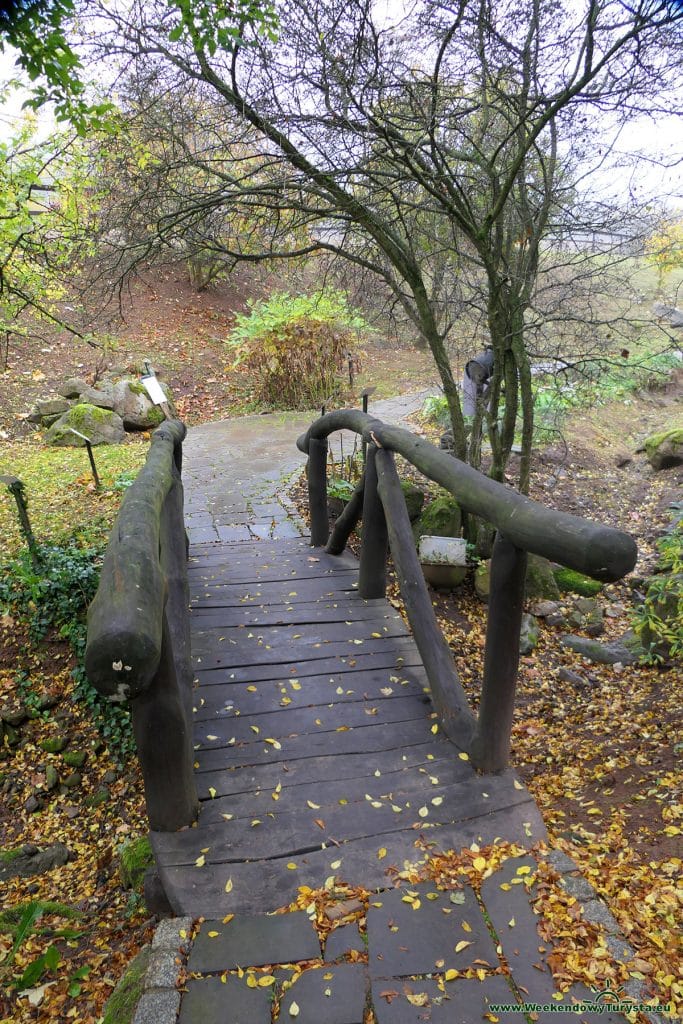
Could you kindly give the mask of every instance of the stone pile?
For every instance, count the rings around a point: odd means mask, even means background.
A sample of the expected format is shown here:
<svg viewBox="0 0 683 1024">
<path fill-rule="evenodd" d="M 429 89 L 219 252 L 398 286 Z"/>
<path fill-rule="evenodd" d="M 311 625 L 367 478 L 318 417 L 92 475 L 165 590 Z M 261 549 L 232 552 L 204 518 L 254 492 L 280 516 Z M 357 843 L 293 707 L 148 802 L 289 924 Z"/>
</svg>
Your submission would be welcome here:
<svg viewBox="0 0 683 1024">
<path fill-rule="evenodd" d="M 127 432 L 150 430 L 160 425 L 164 418 L 161 408 L 152 403 L 142 383 L 136 378 L 129 377 L 116 380 L 103 380 L 94 388 L 81 379 L 70 379 L 58 388 L 59 397 L 40 400 L 36 402 L 27 419 L 46 431 L 45 440 L 50 445 L 83 447 L 85 442 L 79 434 L 85 435 L 93 445 L 122 443 Z M 162 387 L 168 398 L 169 408 L 174 412 L 173 401 L 166 385 L 162 383 Z"/>
</svg>

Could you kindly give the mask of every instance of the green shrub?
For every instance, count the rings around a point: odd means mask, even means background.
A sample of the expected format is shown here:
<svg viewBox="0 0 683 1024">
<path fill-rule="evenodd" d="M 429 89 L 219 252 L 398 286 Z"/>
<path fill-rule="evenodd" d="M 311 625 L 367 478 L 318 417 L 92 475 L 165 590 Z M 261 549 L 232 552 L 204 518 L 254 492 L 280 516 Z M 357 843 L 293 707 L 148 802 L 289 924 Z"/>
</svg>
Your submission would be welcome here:
<svg viewBox="0 0 683 1024">
<path fill-rule="evenodd" d="M 236 349 L 235 366 L 252 372 L 251 398 L 258 404 L 276 408 L 310 408 L 338 397 L 343 393 L 349 352 L 358 357 L 357 348 L 368 327 L 364 320 L 350 309 L 343 293 L 334 291 L 319 291 L 309 295 L 293 296 L 287 293 L 275 293 L 267 300 L 253 304 L 248 314 L 239 315 L 228 343 Z"/>
<path fill-rule="evenodd" d="M 98 585 L 101 550 L 96 548 L 80 548 L 73 544 L 65 546 L 41 545 L 38 549 L 39 566 L 35 568 L 28 552 L 22 552 L 18 558 L 7 565 L 0 577 L 0 604 L 12 607 L 20 614 L 29 627 L 29 634 L 32 640 L 41 640 L 50 627 L 61 630 L 70 626 L 83 612 L 94 596 Z"/>
<path fill-rule="evenodd" d="M 680 521 L 672 532 L 659 540 L 657 546 L 660 553 L 659 572 L 650 580 L 644 602 L 636 612 L 634 623 L 634 629 L 647 653 L 644 660 L 653 664 L 666 662 L 680 656 L 683 652 L 683 530 Z"/>
<path fill-rule="evenodd" d="M 30 639 L 37 643 L 53 628 L 70 643 L 77 662 L 73 674 L 75 682 L 74 696 L 87 706 L 96 726 L 112 752 L 124 761 L 134 749 L 130 712 L 126 707 L 108 702 L 88 683 L 84 669 L 84 658 L 87 635 L 85 612 L 97 589 L 102 553 L 102 547 L 81 548 L 74 544 L 38 546 L 39 567 L 35 568 L 27 551 L 0 569 L 0 607 L 8 607 L 27 624 Z"/>
<path fill-rule="evenodd" d="M 449 429 L 451 425 L 450 415 L 447 401 L 445 395 L 429 395 L 424 402 L 421 411 L 421 415 L 427 420 L 442 429 Z"/>
<path fill-rule="evenodd" d="M 344 503 L 348 502 L 351 498 L 355 489 L 354 484 L 347 480 L 337 477 L 329 477 L 327 484 L 327 490 L 328 498 L 335 498 Z"/>
</svg>

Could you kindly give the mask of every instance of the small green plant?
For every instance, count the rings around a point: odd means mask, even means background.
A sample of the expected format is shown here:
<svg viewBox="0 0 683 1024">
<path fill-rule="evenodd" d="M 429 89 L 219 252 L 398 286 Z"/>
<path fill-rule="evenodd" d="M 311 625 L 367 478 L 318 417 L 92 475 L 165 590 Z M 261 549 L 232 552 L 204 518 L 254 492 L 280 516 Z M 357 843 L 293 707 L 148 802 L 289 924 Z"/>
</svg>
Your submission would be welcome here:
<svg viewBox="0 0 683 1024">
<path fill-rule="evenodd" d="M 267 407 L 288 409 L 307 408 L 323 404 L 342 394 L 345 382 L 344 374 L 350 354 L 357 358 L 359 343 L 369 328 L 363 319 L 349 307 L 345 295 L 336 291 L 319 291 L 309 295 L 294 296 L 287 293 L 275 293 L 266 300 L 252 304 L 249 313 L 239 315 L 228 342 L 229 346 L 235 349 L 235 367 L 251 371 L 253 382 L 251 389 L 252 400 Z"/>
<path fill-rule="evenodd" d="M 40 545 L 37 550 L 39 568 L 35 568 L 27 552 L 23 553 L 6 567 L 0 578 L 0 605 L 10 606 L 20 613 L 28 625 L 31 640 L 41 640 L 51 626 L 60 630 L 73 622 L 85 609 L 96 592 L 99 576 L 100 550 L 74 546 Z"/>
<path fill-rule="evenodd" d="M 328 479 L 327 488 L 328 498 L 335 498 L 345 503 L 349 501 L 353 494 L 354 490 L 354 485 L 349 481 L 339 477 L 333 476 Z"/>
<path fill-rule="evenodd" d="M 421 410 L 421 414 L 424 419 L 444 430 L 450 428 L 451 424 L 447 400 L 444 395 L 430 395 L 425 400 Z"/>
<path fill-rule="evenodd" d="M 37 928 L 37 924 L 44 915 L 50 915 L 68 919 L 77 919 L 81 917 L 81 913 L 64 904 L 48 901 L 36 900 L 11 908 L 0 915 L 0 932 L 9 933 L 13 938 L 13 945 L 0 964 L 0 980 L 4 981 L 10 974 L 12 966 L 21 947 L 31 935 L 40 934 L 69 939 L 78 938 L 82 933 L 72 928 Z M 61 962 L 61 956 L 57 946 L 52 942 L 42 954 L 28 963 L 21 974 L 10 979 L 9 985 L 20 992 L 35 986 L 47 972 L 55 973 Z M 76 983 L 90 971 L 82 968 L 74 974 L 70 980 L 72 984 Z"/>
<path fill-rule="evenodd" d="M 364 466 L 361 449 L 358 444 L 358 439 L 355 435 L 353 446 L 350 452 L 344 453 L 343 438 L 340 436 L 340 447 L 339 457 L 336 459 L 331 449 L 329 453 L 329 475 L 327 483 L 327 491 L 328 499 L 335 499 L 345 504 L 351 499 L 357 483 L 362 475 Z"/>
<path fill-rule="evenodd" d="M 650 664 L 662 664 L 680 657 L 683 652 L 683 528 L 680 522 L 671 532 L 658 541 L 657 546 L 660 553 L 659 570 L 650 580 L 644 602 L 636 611 L 634 618 L 634 629 L 646 652 L 643 660 Z"/>
<path fill-rule="evenodd" d="M 0 606 L 10 608 L 26 622 L 31 640 L 38 643 L 52 629 L 69 642 L 77 662 L 73 675 L 75 681 L 74 696 L 87 706 L 95 724 L 112 753 L 124 761 L 134 749 L 130 714 L 127 708 L 104 700 L 87 680 L 83 667 L 87 634 L 85 612 L 97 589 L 102 552 L 100 547 L 80 548 L 74 544 L 38 546 L 39 569 L 34 568 L 28 552 L 24 552 L 0 572 Z"/>
<path fill-rule="evenodd" d="M 137 468 L 132 468 L 123 471 L 116 475 L 112 483 L 112 489 L 116 491 L 125 492 L 132 484 L 135 480 L 139 472 Z"/>
<path fill-rule="evenodd" d="M 44 721 L 48 720 L 50 716 L 50 712 L 49 708 L 45 708 L 43 702 L 45 696 L 35 690 L 33 680 L 24 672 L 19 672 L 15 677 L 16 691 L 21 700 L 22 704 L 33 717 Z"/>
</svg>

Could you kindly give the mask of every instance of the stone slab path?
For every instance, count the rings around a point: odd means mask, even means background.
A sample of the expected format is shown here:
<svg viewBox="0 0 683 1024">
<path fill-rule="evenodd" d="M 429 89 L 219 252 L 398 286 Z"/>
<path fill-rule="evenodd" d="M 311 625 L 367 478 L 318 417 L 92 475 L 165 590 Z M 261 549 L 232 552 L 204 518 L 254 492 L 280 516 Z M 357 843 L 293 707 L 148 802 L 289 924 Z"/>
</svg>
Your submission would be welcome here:
<svg viewBox="0 0 683 1024">
<path fill-rule="evenodd" d="M 184 445 L 184 469 L 186 525 L 191 544 L 232 543 L 266 538 L 281 539 L 302 536 L 303 529 L 287 496 L 286 483 L 304 465 L 305 457 L 296 447 L 296 438 L 307 429 L 315 416 L 310 413 L 278 413 L 214 422 L 190 429 Z M 370 413 L 389 422 L 401 425 L 404 418 L 420 409 L 426 396 L 432 392 L 427 390 L 376 402 L 369 409 Z M 355 436 L 343 430 L 331 438 L 331 449 L 336 459 L 353 451 Z"/>
<path fill-rule="evenodd" d="M 297 414 L 212 423 L 190 431 L 185 446 L 186 523 L 189 535 L 196 693 L 196 767 L 202 807 L 197 828 L 152 838 L 159 869 L 176 913 L 188 915 L 173 938 L 171 921 L 133 1024 L 273 1024 L 277 1022 L 340 1024 L 461 1024 L 524 1021 L 523 1000 L 539 1004 L 533 1020 L 555 1021 L 557 995 L 524 880 L 534 874 L 533 858 L 510 859 L 476 892 L 468 886 L 446 893 L 429 884 L 395 886 L 384 865 L 420 860 L 416 838 L 445 849 L 506 838 L 527 846 L 545 834 L 538 810 L 512 772 L 480 779 L 433 726 L 420 659 L 401 621 L 387 601 L 363 602 L 354 591 L 355 563 L 348 554 L 337 560 L 308 547 L 285 483 L 304 462 L 294 443 L 311 419 Z M 353 923 L 334 928 L 323 949 L 307 913 L 270 914 L 296 897 L 299 886 L 333 884 L 337 877 L 373 890 L 364 935 Z M 390 423 L 421 406 L 422 394 L 376 404 L 369 410 Z M 587 1012 L 571 1019 L 624 1021 L 618 1013 Z M 190 973 L 180 992 L 172 982 L 180 967 Z M 576 868 L 566 857 L 559 868 L 572 879 Z M 577 986 L 564 1002 L 593 995 Z M 191 920 L 203 917 L 192 941 Z M 610 917 L 596 900 L 598 918 Z"/>
</svg>

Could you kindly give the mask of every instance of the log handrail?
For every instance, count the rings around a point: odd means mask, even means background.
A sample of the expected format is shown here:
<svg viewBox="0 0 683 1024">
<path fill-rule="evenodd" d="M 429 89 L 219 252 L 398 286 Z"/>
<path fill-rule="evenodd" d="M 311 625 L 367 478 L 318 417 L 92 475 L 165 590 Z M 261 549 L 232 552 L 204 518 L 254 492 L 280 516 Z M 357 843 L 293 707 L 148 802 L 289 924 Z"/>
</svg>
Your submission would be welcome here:
<svg viewBox="0 0 683 1024">
<path fill-rule="evenodd" d="M 148 817 L 152 830 L 174 831 L 195 821 L 199 807 L 193 772 L 192 727 L 192 677 L 189 634 L 189 590 L 186 565 L 187 555 L 183 517 L 182 444 L 187 428 L 179 421 L 167 421 L 154 431 L 146 463 L 124 496 L 105 554 L 97 593 L 89 609 L 85 668 L 88 679 L 103 696 L 112 701 L 131 700 L 134 733 L 144 781 Z"/>
<path fill-rule="evenodd" d="M 298 448 L 309 456 L 308 470 L 312 544 L 339 555 L 362 514 L 364 525 L 359 574 L 359 594 L 366 599 L 384 594 L 384 571 L 378 567 L 385 554 L 387 534 L 407 613 L 425 668 L 435 709 L 447 735 L 469 755 L 475 767 L 484 772 L 502 771 L 508 764 L 517 675 L 527 553 L 537 554 L 606 583 L 620 579 L 634 567 L 638 552 L 633 538 L 621 531 L 566 513 L 550 509 L 495 481 L 405 429 L 386 424 L 359 410 L 339 410 L 319 417 L 297 441 Z M 491 582 L 481 700 L 477 719 L 471 712 L 449 649 L 437 623 L 417 555 L 404 499 L 392 455 L 398 453 L 421 472 L 453 494 L 462 509 L 491 523 L 497 531 L 491 566 Z M 340 428 L 357 432 L 369 449 L 365 472 L 346 510 L 329 536 L 326 491 L 327 436 Z"/>
</svg>

